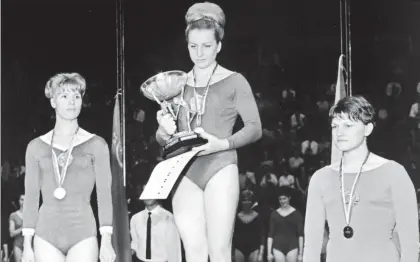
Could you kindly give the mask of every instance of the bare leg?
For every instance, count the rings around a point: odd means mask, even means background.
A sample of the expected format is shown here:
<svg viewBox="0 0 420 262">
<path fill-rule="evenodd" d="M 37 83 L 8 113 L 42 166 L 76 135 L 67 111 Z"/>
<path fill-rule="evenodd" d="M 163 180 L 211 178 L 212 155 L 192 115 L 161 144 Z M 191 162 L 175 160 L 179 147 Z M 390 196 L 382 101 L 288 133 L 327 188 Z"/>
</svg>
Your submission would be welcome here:
<svg viewBox="0 0 420 262">
<path fill-rule="evenodd" d="M 296 249 L 298 248 L 294 249 L 288 252 L 287 256 L 286 258 L 287 262 L 296 262 L 297 260 L 298 253 L 298 249 Z"/>
<path fill-rule="evenodd" d="M 280 251 L 276 249 L 273 249 L 274 261 L 275 262 L 286 262 L 286 258 L 284 254 Z"/>
<path fill-rule="evenodd" d="M 14 261 L 17 262 L 21 262 L 22 258 L 22 253 L 23 253 L 22 249 L 21 249 L 18 247 L 14 246 L 13 253 L 14 251 Z"/>
<path fill-rule="evenodd" d="M 258 256 L 259 250 L 256 250 L 254 251 L 249 255 L 248 260 L 247 262 L 257 262 L 258 260 Z"/>
<path fill-rule="evenodd" d="M 208 262 L 208 250 L 206 228 L 206 223 L 204 209 L 204 191 L 187 178 L 183 177 L 173 197 L 172 202 L 174 218 L 181 238 L 184 245 L 185 253 L 187 262 Z"/>
<path fill-rule="evenodd" d="M 212 177 L 206 186 L 204 193 L 205 208 L 207 227 L 210 258 L 211 262 L 231 262 L 232 239 L 236 213 L 239 197 L 239 182 L 238 167 L 235 165 L 228 165 L 222 169 Z"/>
<path fill-rule="evenodd" d="M 235 254 L 235 262 L 245 262 L 245 258 L 241 251 L 240 251 L 237 249 L 236 248 L 234 252 L 235 252 L 234 256 Z"/>
<path fill-rule="evenodd" d="M 97 262 L 99 254 L 97 238 L 95 237 L 92 237 L 85 239 L 74 245 L 69 251 L 66 258 L 66 262 Z"/>
<path fill-rule="evenodd" d="M 65 258 L 64 254 L 51 243 L 48 242 L 40 237 L 39 238 L 36 234 L 34 237 L 34 251 L 35 261 L 38 262 L 65 262 Z"/>
</svg>

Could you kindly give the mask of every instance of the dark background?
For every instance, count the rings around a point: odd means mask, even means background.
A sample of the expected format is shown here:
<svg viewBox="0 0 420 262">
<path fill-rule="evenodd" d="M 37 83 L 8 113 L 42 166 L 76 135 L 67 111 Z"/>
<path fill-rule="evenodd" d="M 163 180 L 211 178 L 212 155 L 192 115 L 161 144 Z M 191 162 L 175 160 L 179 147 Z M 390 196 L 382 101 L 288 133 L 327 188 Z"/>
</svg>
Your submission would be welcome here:
<svg viewBox="0 0 420 262">
<path fill-rule="evenodd" d="M 2 0 L 2 35 L 1 79 L 2 105 L 2 157 L 14 163 L 22 162 L 26 145 L 31 139 L 48 131 L 54 126 L 53 112 L 44 94 L 44 85 L 51 76 L 59 72 L 79 72 L 87 79 L 86 107 L 82 112 L 80 122 L 87 130 L 105 137 L 110 143 L 113 100 L 116 90 L 117 47 L 116 42 L 116 2 L 108 0 L 45 1 Z M 336 82 L 337 60 L 340 53 L 339 0 L 314 1 L 310 0 L 291 1 L 243 0 L 224 1 L 216 1 L 224 10 L 227 17 L 226 36 L 218 61 L 226 67 L 244 74 L 257 92 L 261 87 L 260 81 L 256 75 L 258 50 L 263 50 L 263 56 L 269 59 L 272 52 L 277 51 L 281 67 L 277 80 L 280 84 L 296 86 L 309 92 L 319 85 L 326 85 Z M 352 0 L 352 31 L 353 93 L 383 92 L 386 83 L 396 77 L 401 78 L 408 95 L 414 90 L 414 83 L 419 80 L 420 26 L 420 2 L 405 0 Z M 148 109 L 147 121 L 153 122 L 156 105 L 144 99 L 139 91 L 139 85 L 150 76 L 158 72 L 172 69 L 189 70 L 192 65 L 188 57 L 184 36 L 184 14 L 194 1 L 153 1 L 125 0 L 125 51 L 127 106 L 127 129 L 133 120 L 132 115 L 133 111 L 140 108 Z"/>
</svg>

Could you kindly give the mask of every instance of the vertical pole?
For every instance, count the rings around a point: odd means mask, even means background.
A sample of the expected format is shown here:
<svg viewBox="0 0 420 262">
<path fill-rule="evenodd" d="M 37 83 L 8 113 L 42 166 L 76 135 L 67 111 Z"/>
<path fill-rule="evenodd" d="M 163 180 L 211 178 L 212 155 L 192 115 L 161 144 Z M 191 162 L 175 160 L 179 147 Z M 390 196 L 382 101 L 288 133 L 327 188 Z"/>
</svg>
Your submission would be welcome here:
<svg viewBox="0 0 420 262">
<path fill-rule="evenodd" d="M 116 19 L 117 27 L 116 25 L 117 53 L 117 81 L 118 89 L 121 93 L 121 103 L 120 110 L 121 114 L 120 117 L 121 121 L 121 125 L 122 147 L 123 176 L 124 188 L 126 185 L 126 139 L 126 135 L 125 102 L 126 99 L 125 94 L 125 67 L 124 60 L 125 62 L 124 45 L 124 0 L 116 0 Z"/>
<path fill-rule="evenodd" d="M 350 22 L 351 14 L 351 0 L 340 0 L 340 20 L 341 42 L 341 52 L 344 56 L 344 69 L 345 67 L 344 77 L 346 90 L 346 94 L 350 96 L 352 95 L 352 62 L 351 57 L 352 59 L 351 48 L 351 20 Z"/>
<path fill-rule="evenodd" d="M 347 18 L 346 24 L 347 30 L 347 44 L 348 48 L 347 49 L 348 57 L 347 61 L 348 81 L 348 95 L 352 97 L 352 58 L 351 39 L 351 0 L 346 0 L 347 6 L 347 10 L 346 14 Z"/>
</svg>

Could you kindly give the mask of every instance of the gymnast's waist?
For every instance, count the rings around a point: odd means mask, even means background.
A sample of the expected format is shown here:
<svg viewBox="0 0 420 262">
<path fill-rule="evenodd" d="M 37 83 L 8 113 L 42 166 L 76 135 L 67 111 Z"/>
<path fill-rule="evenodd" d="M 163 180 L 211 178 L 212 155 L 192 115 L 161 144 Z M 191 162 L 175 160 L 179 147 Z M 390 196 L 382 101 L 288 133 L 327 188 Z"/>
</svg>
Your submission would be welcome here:
<svg viewBox="0 0 420 262">
<path fill-rule="evenodd" d="M 237 164 L 238 160 L 237 156 L 237 152 L 235 149 L 231 149 L 231 150 L 222 151 L 207 155 L 197 157 L 196 161 L 206 161 L 211 162 L 215 161 L 219 162 L 219 161 L 230 164 Z"/>
<path fill-rule="evenodd" d="M 85 201 L 81 200 L 75 200 L 73 201 L 59 201 L 45 202 L 41 205 L 40 210 L 53 211 L 65 212 L 68 211 L 80 210 L 87 211 L 92 209 L 91 206 L 90 202 Z"/>
<path fill-rule="evenodd" d="M 380 241 L 385 241 L 389 240 L 393 238 L 393 234 L 391 230 L 373 230 L 359 229 L 355 228 L 354 230 L 354 234 L 352 238 L 352 239 L 356 239 L 359 241 L 365 242 Z M 342 231 L 339 232 L 331 231 L 330 236 L 330 240 L 340 239 L 344 239 L 344 236 Z"/>
</svg>

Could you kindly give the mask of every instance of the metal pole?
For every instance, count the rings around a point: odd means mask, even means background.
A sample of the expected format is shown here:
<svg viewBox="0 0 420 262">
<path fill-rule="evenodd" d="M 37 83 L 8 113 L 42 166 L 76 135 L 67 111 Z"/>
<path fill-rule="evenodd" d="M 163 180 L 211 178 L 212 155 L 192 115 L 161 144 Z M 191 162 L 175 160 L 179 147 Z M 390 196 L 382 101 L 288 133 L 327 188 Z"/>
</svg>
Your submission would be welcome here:
<svg viewBox="0 0 420 262">
<path fill-rule="evenodd" d="M 346 0 L 347 4 L 347 14 L 346 12 L 347 17 L 347 21 L 346 25 L 347 29 L 347 33 L 348 53 L 348 65 L 347 63 L 348 69 L 347 67 L 348 73 L 348 95 L 351 96 L 352 96 L 352 59 L 351 40 L 351 0 Z"/>
<path fill-rule="evenodd" d="M 120 116 L 121 122 L 120 120 L 121 125 L 120 129 L 122 138 L 122 150 L 123 174 L 123 178 L 124 188 L 126 185 L 126 133 L 125 104 L 125 68 L 124 61 L 125 63 L 124 48 L 124 0 L 116 0 L 116 21 L 117 25 L 116 29 L 117 47 L 117 80 L 118 88 L 121 93 Z"/>
<path fill-rule="evenodd" d="M 351 28 L 350 15 L 351 17 L 350 8 L 350 0 L 340 0 L 340 16 L 341 48 L 341 52 L 344 56 L 344 75 L 346 94 L 350 97 L 352 94 L 352 66 L 351 57 L 352 59 L 351 50 Z"/>
<path fill-rule="evenodd" d="M 346 47 L 345 44 L 345 26 L 344 28 L 345 22 L 344 20 L 345 16 L 345 4 L 346 0 L 340 0 L 340 34 L 341 50 L 341 54 L 345 54 Z"/>
</svg>

